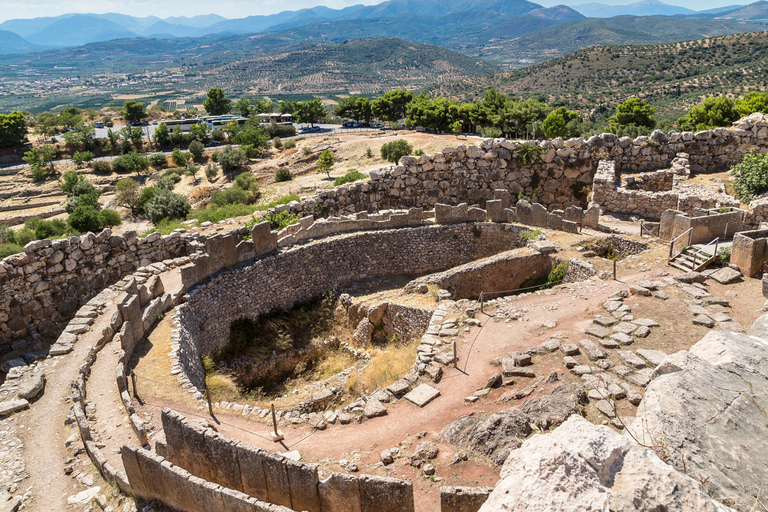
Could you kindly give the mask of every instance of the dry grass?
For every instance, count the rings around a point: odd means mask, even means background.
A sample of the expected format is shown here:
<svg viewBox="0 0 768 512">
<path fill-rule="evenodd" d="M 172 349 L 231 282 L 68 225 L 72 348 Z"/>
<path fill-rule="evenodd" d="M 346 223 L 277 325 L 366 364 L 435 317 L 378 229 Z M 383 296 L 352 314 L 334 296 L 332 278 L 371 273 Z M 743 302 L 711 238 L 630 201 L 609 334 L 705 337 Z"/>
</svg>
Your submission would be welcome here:
<svg viewBox="0 0 768 512">
<path fill-rule="evenodd" d="M 393 383 L 410 370 L 416 357 L 416 348 L 421 341 L 415 339 L 398 346 L 392 346 L 386 350 L 378 351 L 364 369 L 350 377 L 348 386 L 350 391 L 357 395 L 361 395 Z"/>
</svg>

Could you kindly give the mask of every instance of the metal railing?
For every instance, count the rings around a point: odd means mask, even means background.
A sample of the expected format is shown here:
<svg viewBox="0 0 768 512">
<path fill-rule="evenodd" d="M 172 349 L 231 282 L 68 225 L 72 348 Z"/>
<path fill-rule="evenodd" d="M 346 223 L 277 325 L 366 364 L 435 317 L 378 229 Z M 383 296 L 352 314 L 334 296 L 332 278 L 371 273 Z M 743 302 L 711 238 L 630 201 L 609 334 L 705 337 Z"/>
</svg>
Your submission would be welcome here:
<svg viewBox="0 0 768 512">
<path fill-rule="evenodd" d="M 716 258 L 720 238 L 716 236 L 716 238 L 698 250 L 693 254 L 693 269 L 694 271 L 698 270 L 697 262 L 697 258 L 699 253 L 703 253 L 710 254 L 705 250 L 713 244 L 714 244 L 714 251 L 710 257 L 703 260 L 702 265 L 703 267 Z"/>
<path fill-rule="evenodd" d="M 684 247 L 690 246 L 691 244 L 692 234 L 693 228 L 690 228 L 684 232 L 670 242 L 670 246 L 667 263 L 677 256 L 683 252 L 681 251 L 673 256 L 674 248 L 675 243 L 679 240 L 687 235 L 688 237 L 688 244 Z"/>
</svg>

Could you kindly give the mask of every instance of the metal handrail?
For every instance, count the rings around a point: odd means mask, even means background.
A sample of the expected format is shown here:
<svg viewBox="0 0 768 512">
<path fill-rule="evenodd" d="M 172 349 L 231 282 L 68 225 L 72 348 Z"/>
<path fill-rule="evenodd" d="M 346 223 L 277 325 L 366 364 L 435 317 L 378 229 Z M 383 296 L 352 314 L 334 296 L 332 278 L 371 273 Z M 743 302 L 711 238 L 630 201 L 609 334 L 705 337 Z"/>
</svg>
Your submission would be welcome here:
<svg viewBox="0 0 768 512">
<path fill-rule="evenodd" d="M 677 241 L 686 235 L 688 235 L 689 240 L 688 245 L 690 246 L 692 236 L 692 232 L 693 228 L 690 228 L 684 232 L 670 242 L 670 246 L 668 258 L 668 262 L 673 259 L 673 255 L 674 245 Z"/>
<path fill-rule="evenodd" d="M 706 252 L 705 249 L 715 243 L 714 252 L 710 258 L 708 258 L 702 263 L 703 265 L 712 260 L 716 258 L 720 237 L 717 237 L 704 246 L 695 253 L 694 254 L 694 270 L 696 270 L 696 257 L 699 252 Z"/>
</svg>

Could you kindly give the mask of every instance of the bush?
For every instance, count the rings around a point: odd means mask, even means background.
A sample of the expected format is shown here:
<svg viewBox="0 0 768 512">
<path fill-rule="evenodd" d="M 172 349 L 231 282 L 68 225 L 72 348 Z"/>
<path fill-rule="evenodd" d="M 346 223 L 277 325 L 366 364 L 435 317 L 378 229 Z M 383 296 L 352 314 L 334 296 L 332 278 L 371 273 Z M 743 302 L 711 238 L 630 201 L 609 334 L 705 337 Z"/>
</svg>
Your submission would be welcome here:
<svg viewBox="0 0 768 512">
<path fill-rule="evenodd" d="M 68 221 L 71 227 L 81 232 L 99 232 L 102 227 L 102 221 L 101 212 L 92 206 L 83 205 L 75 208 L 69 216 Z"/>
<path fill-rule="evenodd" d="M 240 145 L 240 148 L 245 154 L 248 159 L 255 158 L 259 156 L 260 152 L 259 148 L 256 147 L 250 144 Z"/>
<path fill-rule="evenodd" d="M 205 173 L 206 177 L 209 182 L 214 180 L 217 177 L 218 173 L 218 169 L 216 165 L 212 164 L 209 163 L 206 167 Z"/>
<path fill-rule="evenodd" d="M 78 167 L 83 165 L 85 162 L 89 162 L 94 159 L 94 154 L 90 151 L 83 151 L 81 152 L 75 152 L 73 155 L 72 160 Z"/>
<path fill-rule="evenodd" d="M 144 206 L 144 211 L 152 222 L 156 224 L 162 220 L 167 218 L 174 219 L 181 219 L 186 218 L 191 208 L 187 199 L 164 189 L 158 189 L 152 198 Z"/>
<path fill-rule="evenodd" d="M 533 230 L 524 230 L 520 232 L 519 238 L 523 241 L 527 241 L 536 239 L 540 235 L 542 234 L 542 230 L 535 229 Z"/>
<path fill-rule="evenodd" d="M 162 176 L 163 177 L 169 178 L 173 180 L 174 184 L 180 182 L 181 178 L 179 174 L 180 170 L 182 172 L 185 170 L 176 168 L 172 168 L 165 171 Z"/>
<path fill-rule="evenodd" d="M 186 165 L 188 160 L 192 158 L 192 156 L 190 153 L 182 152 L 179 148 L 175 148 L 172 153 L 171 157 L 174 164 L 179 167 L 182 167 Z"/>
<path fill-rule="evenodd" d="M 167 158 L 165 154 L 161 152 L 151 154 L 148 158 L 150 165 L 157 168 L 164 167 L 167 163 Z"/>
<path fill-rule="evenodd" d="M 9 242 L 12 242 L 22 246 L 22 247 L 32 241 L 37 240 L 37 238 L 33 230 L 25 226 L 25 227 L 14 233 L 13 240 L 9 240 Z"/>
<path fill-rule="evenodd" d="M 246 204 L 247 195 L 245 191 L 236 186 L 232 186 L 213 193 L 211 197 L 211 204 L 218 206 L 229 204 Z"/>
<path fill-rule="evenodd" d="M 549 274 L 545 283 L 544 288 L 551 288 L 561 283 L 567 271 L 568 267 L 568 262 L 563 262 L 554 267 Z"/>
<path fill-rule="evenodd" d="M 740 163 L 732 167 L 730 172 L 734 177 L 733 185 L 735 194 L 742 202 L 747 203 L 751 202 L 756 196 L 768 191 L 768 154 L 761 154 L 753 149 L 748 153 Z"/>
<path fill-rule="evenodd" d="M 412 147 L 405 139 L 399 139 L 384 144 L 381 149 L 381 155 L 384 160 L 394 163 L 397 163 L 404 156 L 410 155 L 413 151 Z"/>
<path fill-rule="evenodd" d="M 224 172 L 229 173 L 242 168 L 243 165 L 247 159 L 247 157 L 244 151 L 240 149 L 229 146 L 218 153 L 218 157 L 217 160 Z"/>
<path fill-rule="evenodd" d="M 718 250 L 716 256 L 718 263 L 725 264 L 730 262 L 732 251 L 732 247 L 724 247 L 719 249 Z"/>
<path fill-rule="evenodd" d="M 42 182 L 46 180 L 51 173 L 50 168 L 41 166 L 36 164 L 32 166 L 32 172 L 33 180 L 37 182 Z"/>
<path fill-rule="evenodd" d="M 160 189 L 154 186 L 149 186 L 142 189 L 139 195 L 137 202 L 137 212 L 144 212 L 146 204 L 150 202 L 154 197 Z"/>
<path fill-rule="evenodd" d="M 138 209 L 138 201 L 140 193 L 138 184 L 133 178 L 125 178 L 118 181 L 115 186 L 116 195 L 115 200 L 116 204 L 130 209 L 132 213 L 137 213 Z"/>
<path fill-rule="evenodd" d="M 369 177 L 355 169 L 351 169 L 343 176 L 339 177 L 334 180 L 334 186 L 338 186 L 344 184 L 349 183 L 368 178 Z"/>
<path fill-rule="evenodd" d="M 251 215 L 257 208 L 253 205 L 248 205 L 240 203 L 233 203 L 219 206 L 212 204 L 203 210 L 196 211 L 195 216 L 199 223 L 208 222 L 215 223 L 230 218 Z"/>
<path fill-rule="evenodd" d="M 368 158 L 373 158 L 373 153 L 371 148 L 369 147 L 367 148 L 366 149 L 365 156 Z"/>
<path fill-rule="evenodd" d="M 34 230 L 35 236 L 38 240 L 55 238 L 64 236 L 67 232 L 67 223 L 60 219 L 45 220 L 36 218 L 25 223 L 25 227 L 28 227 Z"/>
<path fill-rule="evenodd" d="M 204 146 L 202 142 L 196 140 L 190 143 L 188 149 L 193 158 L 198 159 L 202 158 L 204 151 Z"/>
<path fill-rule="evenodd" d="M 172 191 L 174 188 L 177 182 L 174 177 L 182 179 L 175 174 L 170 176 L 164 176 L 159 179 L 156 186 L 161 189 Z"/>
<path fill-rule="evenodd" d="M 78 184 L 86 181 L 84 177 L 78 173 L 74 171 L 69 171 L 64 174 L 60 180 L 59 185 L 62 191 L 67 197 L 71 197 L 73 194 L 74 187 Z"/>
<path fill-rule="evenodd" d="M 296 147 L 296 141 L 292 139 L 285 141 L 282 145 L 283 150 L 292 149 Z"/>
<path fill-rule="evenodd" d="M 23 252 L 24 250 L 22 246 L 15 243 L 7 243 L 5 244 L 0 244 L 0 260 L 1 260 L 11 255 Z"/>
<path fill-rule="evenodd" d="M 286 210 L 281 212 L 278 212 L 264 216 L 263 220 L 270 222 L 271 230 L 281 230 L 290 225 L 295 224 L 301 219 L 302 215 L 299 213 L 292 214 Z"/>
<path fill-rule="evenodd" d="M 116 226 L 121 224 L 121 218 L 120 214 L 116 211 L 109 209 L 105 209 L 100 211 L 100 215 L 103 227 L 109 227 Z"/>
<path fill-rule="evenodd" d="M 134 172 L 138 175 L 149 169 L 149 162 L 146 157 L 135 152 L 130 152 L 114 159 L 112 165 L 113 170 L 118 173 L 127 173 Z"/>
<path fill-rule="evenodd" d="M 289 169 L 286 166 L 277 170 L 275 176 L 275 182 L 283 182 L 292 180 L 292 176 Z"/>
<path fill-rule="evenodd" d="M 241 189 L 246 191 L 250 190 L 254 187 L 258 191 L 258 186 L 255 180 L 254 175 L 249 172 L 245 172 L 238 175 L 235 179 L 235 185 Z"/>
<path fill-rule="evenodd" d="M 70 198 L 65 205 L 65 210 L 71 214 L 78 206 L 86 206 L 94 208 L 98 210 L 100 208 L 98 200 L 101 194 L 101 191 L 97 189 L 89 182 L 83 179 L 72 186 L 69 196 Z"/>
<path fill-rule="evenodd" d="M 333 153 L 330 149 L 325 149 L 321 154 L 318 159 L 318 173 L 326 172 L 330 179 L 330 172 L 335 163 L 335 157 Z"/>
<path fill-rule="evenodd" d="M 312 151 L 308 146 L 304 146 L 302 149 L 302 154 L 305 156 L 309 156 L 312 152 Z"/>
<path fill-rule="evenodd" d="M 280 150 L 282 147 L 282 142 L 280 138 L 281 137 L 275 137 L 272 141 L 275 148 L 275 149 Z"/>
<path fill-rule="evenodd" d="M 92 166 L 93 171 L 97 173 L 112 173 L 112 164 L 108 161 L 95 161 Z"/>
<path fill-rule="evenodd" d="M 417 156 L 421 156 L 425 154 L 424 150 L 420 148 L 414 151 L 414 155 Z"/>
<path fill-rule="evenodd" d="M 278 137 L 281 138 L 291 137 L 296 135 L 296 130 L 294 126 L 290 125 L 285 125 L 271 124 L 264 130 L 270 138 Z"/>
</svg>

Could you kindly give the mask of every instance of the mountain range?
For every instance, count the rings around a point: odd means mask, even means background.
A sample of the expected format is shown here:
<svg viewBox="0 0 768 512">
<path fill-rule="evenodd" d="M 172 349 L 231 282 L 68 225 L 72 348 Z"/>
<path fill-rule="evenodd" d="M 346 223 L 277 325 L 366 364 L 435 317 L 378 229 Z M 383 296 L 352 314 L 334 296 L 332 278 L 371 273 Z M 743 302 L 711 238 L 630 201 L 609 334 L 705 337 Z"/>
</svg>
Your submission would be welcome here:
<svg viewBox="0 0 768 512">
<path fill-rule="evenodd" d="M 51 48 L 74 47 L 89 43 L 129 38 L 186 38 L 213 35 L 254 34 L 308 27 L 311 31 L 320 24 L 331 25 L 330 33 L 339 34 L 348 29 L 359 32 L 379 23 L 399 24 L 403 17 L 422 19 L 444 19 L 459 18 L 469 13 L 479 27 L 494 26 L 501 37 L 515 37 L 520 34 L 547 28 L 556 22 L 571 21 L 586 17 L 607 18 L 624 15 L 641 16 L 681 16 L 714 21 L 718 20 L 768 24 L 768 1 L 763 0 L 747 6 L 735 6 L 698 12 L 653 0 L 646 0 L 622 6 L 593 3 L 583 4 L 572 8 L 562 5 L 546 9 L 538 4 L 524 0 L 389 0 L 377 5 L 354 5 L 339 10 L 321 6 L 295 11 L 285 11 L 271 15 L 251 16 L 239 19 L 228 19 L 215 14 L 191 17 L 179 16 L 162 19 L 155 16 L 139 17 L 113 13 L 101 14 L 67 14 L 59 16 L 9 20 L 0 24 L 0 54 L 24 53 Z M 408 39 L 426 42 L 424 37 L 415 34 Z M 363 33 L 354 37 L 379 37 L 374 33 Z M 387 37 L 402 37 L 400 33 L 387 33 Z M 469 26 L 468 20 L 460 20 L 460 25 Z M 504 25 L 511 28 L 511 33 L 503 32 Z M 433 24 L 430 33 L 440 27 Z M 479 20 L 480 14 L 485 14 L 485 20 Z M 510 20 L 526 16 L 516 22 Z M 457 40 L 464 34 L 456 34 Z"/>
</svg>

